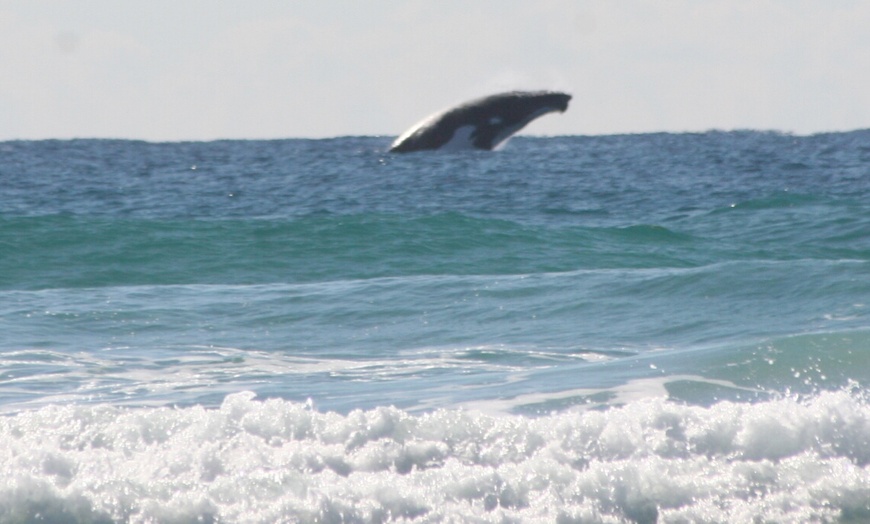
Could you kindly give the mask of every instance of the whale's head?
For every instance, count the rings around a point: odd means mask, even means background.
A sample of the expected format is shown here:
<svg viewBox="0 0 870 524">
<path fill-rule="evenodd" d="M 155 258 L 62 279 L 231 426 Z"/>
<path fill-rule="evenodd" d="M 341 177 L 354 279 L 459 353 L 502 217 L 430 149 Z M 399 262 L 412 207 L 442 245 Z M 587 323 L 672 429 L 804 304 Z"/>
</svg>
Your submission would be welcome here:
<svg viewBox="0 0 870 524">
<path fill-rule="evenodd" d="M 540 117 L 549 113 L 566 111 L 572 96 L 566 93 L 547 91 L 515 91 L 494 95 L 468 104 L 475 111 L 485 115 L 496 114 L 498 119 L 491 119 L 483 125 L 479 125 L 471 137 L 474 148 L 489 150 L 499 148 L 513 135 L 528 124 Z"/>
<path fill-rule="evenodd" d="M 532 99 L 543 106 L 550 107 L 560 112 L 565 112 L 568 108 L 569 103 L 572 97 L 570 94 L 558 92 L 542 92 L 538 93 L 529 93 Z"/>
<path fill-rule="evenodd" d="M 472 105 L 476 102 L 477 106 L 490 111 L 510 114 L 517 118 L 522 118 L 526 115 L 534 114 L 541 115 L 550 112 L 565 112 L 572 97 L 569 93 L 550 91 L 514 91 L 495 95 L 467 104 Z"/>
</svg>

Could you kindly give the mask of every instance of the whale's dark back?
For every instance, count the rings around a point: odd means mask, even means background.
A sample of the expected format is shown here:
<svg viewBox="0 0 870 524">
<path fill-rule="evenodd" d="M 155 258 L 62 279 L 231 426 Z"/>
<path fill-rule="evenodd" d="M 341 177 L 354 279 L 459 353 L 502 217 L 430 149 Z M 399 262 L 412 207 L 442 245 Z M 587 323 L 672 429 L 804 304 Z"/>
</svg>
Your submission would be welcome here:
<svg viewBox="0 0 870 524">
<path fill-rule="evenodd" d="M 472 148 L 491 150 L 536 118 L 551 112 L 565 112 L 572 95 L 558 92 L 542 91 L 527 92 L 521 91 L 513 91 L 494 95 L 470 101 L 430 117 L 408 130 L 395 141 L 390 150 L 394 152 L 406 152 L 439 149 L 448 145 L 457 148 Z"/>
</svg>

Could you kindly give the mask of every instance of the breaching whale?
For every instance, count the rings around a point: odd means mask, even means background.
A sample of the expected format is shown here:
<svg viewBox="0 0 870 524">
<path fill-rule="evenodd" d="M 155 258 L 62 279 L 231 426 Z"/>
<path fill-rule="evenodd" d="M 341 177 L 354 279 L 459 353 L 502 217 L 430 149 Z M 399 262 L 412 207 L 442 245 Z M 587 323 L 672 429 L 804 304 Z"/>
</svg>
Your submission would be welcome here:
<svg viewBox="0 0 870 524">
<path fill-rule="evenodd" d="M 550 91 L 513 91 L 476 99 L 430 116 L 412 127 L 396 139 L 391 146 L 390 152 L 405 152 L 440 149 L 475 149 L 492 150 L 536 118 L 551 112 L 565 112 L 572 95 Z"/>
</svg>

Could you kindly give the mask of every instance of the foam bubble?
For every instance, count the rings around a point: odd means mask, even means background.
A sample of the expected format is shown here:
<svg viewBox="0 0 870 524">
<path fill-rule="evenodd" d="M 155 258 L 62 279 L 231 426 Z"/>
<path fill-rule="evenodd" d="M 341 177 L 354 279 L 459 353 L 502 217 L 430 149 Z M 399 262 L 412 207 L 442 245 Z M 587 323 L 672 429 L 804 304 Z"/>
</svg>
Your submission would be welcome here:
<svg viewBox="0 0 870 524">
<path fill-rule="evenodd" d="M 852 389 L 803 398 L 784 398 L 755 403 L 721 402 L 708 407 L 678 404 L 662 398 L 649 398 L 602 410 L 570 411 L 538 418 L 460 410 L 442 410 L 416 415 L 389 406 L 343 414 L 316 411 L 311 405 L 275 399 L 257 400 L 252 393 L 229 394 L 219 408 L 129 408 L 107 405 L 54 405 L 0 418 L 0 513 L 14 521 L 115 522 L 442 521 L 657 522 L 814 521 L 870 518 L 870 401 Z"/>
</svg>

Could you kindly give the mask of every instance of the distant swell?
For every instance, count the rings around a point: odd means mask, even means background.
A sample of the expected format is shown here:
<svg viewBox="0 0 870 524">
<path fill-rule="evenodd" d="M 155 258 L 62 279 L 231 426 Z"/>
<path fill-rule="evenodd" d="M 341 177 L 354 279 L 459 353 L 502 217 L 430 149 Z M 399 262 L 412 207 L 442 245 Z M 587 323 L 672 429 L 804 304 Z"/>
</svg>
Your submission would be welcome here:
<svg viewBox="0 0 870 524">
<path fill-rule="evenodd" d="M 623 227 L 567 226 L 556 227 L 450 213 L 408 218 L 390 215 L 350 215 L 272 220 L 247 219 L 195 220 L 90 218 L 65 215 L 0 219 L 0 240 L 6 252 L 0 260 L 0 288 L 96 287 L 113 285 L 306 282 L 326 280 L 438 274 L 527 274 L 601 268 L 643 268 L 696 267 L 724 261 L 749 262 L 756 260 L 811 257 L 866 258 L 868 251 L 855 244 L 862 223 L 840 225 L 824 250 L 798 244 L 793 251 L 773 251 L 767 237 L 795 233 L 795 222 L 788 227 L 768 224 L 756 243 L 705 238 L 712 232 L 686 232 L 655 225 L 639 224 Z M 720 228 L 715 220 L 709 227 Z"/>
</svg>

